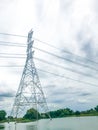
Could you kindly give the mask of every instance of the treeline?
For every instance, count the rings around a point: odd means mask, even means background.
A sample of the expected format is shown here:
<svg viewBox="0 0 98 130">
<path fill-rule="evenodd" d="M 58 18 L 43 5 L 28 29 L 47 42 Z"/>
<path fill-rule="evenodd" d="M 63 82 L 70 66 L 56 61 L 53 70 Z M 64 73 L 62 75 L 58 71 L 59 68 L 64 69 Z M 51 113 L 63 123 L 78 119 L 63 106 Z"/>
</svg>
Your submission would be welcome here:
<svg viewBox="0 0 98 130">
<path fill-rule="evenodd" d="M 6 111 L 2 110 L 0 110 L 0 121 L 6 120 L 6 115 L 7 115 Z"/>
<path fill-rule="evenodd" d="M 61 109 L 53 111 L 50 111 L 49 113 L 52 119 L 53 118 L 59 118 L 63 117 L 76 116 L 98 116 L 98 105 L 93 109 L 92 109 L 84 111 L 74 111 L 69 108 Z M 23 121 L 25 122 L 28 121 L 34 121 L 38 119 L 49 118 L 47 113 L 40 113 L 36 110 L 32 108 L 28 110 L 27 110 L 26 114 L 21 118 L 16 119 L 20 122 Z M 15 118 L 12 117 L 6 117 L 7 113 L 3 110 L 0 110 L 0 121 L 7 121 L 8 119 L 9 118 L 12 120 L 10 121 L 15 121 Z"/>
<path fill-rule="evenodd" d="M 52 118 L 56 118 L 60 117 L 58 118 L 62 117 L 75 116 L 98 116 L 98 105 L 93 109 L 92 109 L 84 111 L 74 111 L 68 108 L 56 110 L 57 111 L 50 111 L 50 115 Z"/>
<path fill-rule="evenodd" d="M 53 118 L 68 117 L 71 116 L 98 116 L 98 106 L 97 106 L 93 109 L 92 109 L 84 111 L 74 111 L 68 108 L 56 110 L 57 111 L 50 111 L 50 116 Z M 47 117 L 47 116 L 46 115 L 46 117 Z"/>
</svg>

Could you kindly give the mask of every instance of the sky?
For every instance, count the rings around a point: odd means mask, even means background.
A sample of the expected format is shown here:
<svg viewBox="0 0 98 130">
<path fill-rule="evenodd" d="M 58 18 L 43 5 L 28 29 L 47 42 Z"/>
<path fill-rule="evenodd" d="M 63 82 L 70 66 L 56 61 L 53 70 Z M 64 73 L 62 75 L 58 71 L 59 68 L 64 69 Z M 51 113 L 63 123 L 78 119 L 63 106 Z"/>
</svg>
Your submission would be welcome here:
<svg viewBox="0 0 98 130">
<path fill-rule="evenodd" d="M 98 2 L 97 0 L 0 0 L 0 33 L 16 34 L 19 35 L 27 36 L 29 32 L 32 28 L 34 32 L 33 36 L 34 40 L 34 47 L 50 52 L 63 58 L 58 58 L 54 56 L 47 54 L 35 49 L 34 56 L 41 59 L 45 60 L 51 63 L 56 64 L 55 66 L 41 62 L 35 59 L 34 60 L 36 67 L 37 68 L 57 74 L 64 77 L 55 76 L 51 74 L 42 72 L 38 70 L 38 73 L 42 88 L 44 93 L 50 110 L 69 107 L 74 110 L 86 110 L 95 107 L 98 103 L 98 95 L 97 93 L 98 89 L 97 84 L 98 86 L 98 73 L 97 75 L 98 67 L 98 10 L 97 6 Z M 19 45 L 21 43 L 26 47 L 8 46 L 4 45 L 0 45 L 0 101 L 0 109 L 3 109 L 10 113 L 13 104 L 15 95 L 18 89 L 19 83 L 22 75 L 23 67 L 3 67 L 6 66 L 15 66 L 20 65 L 25 66 L 25 58 L 21 59 L 22 58 L 1 58 L 5 54 L 1 54 L 2 53 L 12 54 L 14 57 L 16 53 L 17 54 L 24 54 L 26 58 L 26 52 L 27 38 L 25 37 L 16 37 L 8 35 L 0 35 L 0 41 L 13 42 Z M 91 85 L 84 83 L 82 83 L 68 79 L 63 76 L 89 83 L 95 85 Z M 72 63 L 67 60 L 64 60 L 64 58 L 71 60 L 77 63 L 77 64 Z M 35 39 L 39 39 L 41 41 L 46 42 L 46 44 L 39 41 Z M 55 47 L 55 48 L 48 46 L 47 43 Z M 0 42 L 0 44 L 8 44 Z M 95 61 L 91 62 L 90 60 Z"/>
</svg>

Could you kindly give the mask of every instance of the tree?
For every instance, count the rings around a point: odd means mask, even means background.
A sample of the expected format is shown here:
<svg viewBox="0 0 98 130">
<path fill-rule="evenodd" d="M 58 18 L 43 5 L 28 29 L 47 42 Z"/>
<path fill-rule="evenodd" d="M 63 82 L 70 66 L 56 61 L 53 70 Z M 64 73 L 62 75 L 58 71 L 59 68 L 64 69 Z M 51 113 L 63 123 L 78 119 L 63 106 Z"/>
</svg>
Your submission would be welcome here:
<svg viewBox="0 0 98 130">
<path fill-rule="evenodd" d="M 76 116 L 80 115 L 80 113 L 81 112 L 77 111 L 75 113 Z"/>
<path fill-rule="evenodd" d="M 64 113 L 66 116 L 71 115 L 74 113 L 71 109 L 67 108 L 65 110 L 64 108 Z"/>
<path fill-rule="evenodd" d="M 95 109 L 98 113 L 98 104 L 95 108 Z"/>
<path fill-rule="evenodd" d="M 61 109 L 54 111 L 50 111 L 50 114 L 52 118 L 60 117 L 64 117 L 69 116 L 74 114 L 74 113 L 71 109 L 67 108 L 65 109 Z"/>
<path fill-rule="evenodd" d="M 0 110 L 0 121 L 4 120 L 6 115 L 6 112 L 4 110 Z"/>
<path fill-rule="evenodd" d="M 33 108 L 32 108 L 28 110 L 27 111 L 23 118 L 26 119 L 32 120 L 35 119 L 40 118 L 40 115 L 38 111 Z"/>
</svg>

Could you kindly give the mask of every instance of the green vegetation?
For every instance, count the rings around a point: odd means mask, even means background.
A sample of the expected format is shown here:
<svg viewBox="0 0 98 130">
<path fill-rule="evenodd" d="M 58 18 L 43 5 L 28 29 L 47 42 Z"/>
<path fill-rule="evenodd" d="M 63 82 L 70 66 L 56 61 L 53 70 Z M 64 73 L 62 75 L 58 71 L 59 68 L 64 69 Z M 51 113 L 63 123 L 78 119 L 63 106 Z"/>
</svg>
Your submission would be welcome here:
<svg viewBox="0 0 98 130">
<path fill-rule="evenodd" d="M 98 116 L 98 111 L 95 110 L 97 109 L 92 109 L 85 111 L 83 111 L 79 112 L 81 111 L 75 111 L 75 112 L 68 108 L 64 109 L 62 109 L 55 111 L 51 111 L 50 114 L 52 118 L 56 118 L 60 117 L 58 118 L 63 117 L 76 116 Z"/>
<path fill-rule="evenodd" d="M 65 109 L 61 109 L 54 111 L 50 111 L 50 116 L 53 118 L 61 117 L 72 116 L 74 113 L 71 109 L 67 108 Z"/>
<path fill-rule="evenodd" d="M 6 112 L 4 110 L 0 110 L 0 121 L 2 121 L 6 119 Z"/>
<path fill-rule="evenodd" d="M 34 120 L 41 118 L 41 117 L 38 111 L 32 108 L 28 110 L 27 111 L 23 118 L 25 119 Z"/>
<path fill-rule="evenodd" d="M 98 105 L 93 109 L 92 109 L 84 111 L 74 111 L 68 108 L 56 110 L 55 111 L 51 111 L 49 112 L 51 117 L 54 118 L 68 117 L 71 116 L 69 117 L 76 116 L 98 116 Z M 49 118 L 47 113 L 41 113 L 41 114 L 36 110 L 32 108 L 28 110 L 27 110 L 26 114 L 21 118 L 19 118 L 18 117 L 17 122 L 27 122 L 34 121 L 38 119 Z M 12 117 L 11 117 L 6 118 L 6 112 L 4 110 L 0 110 L 0 122 L 3 122 L 8 120 L 8 118 L 10 118 L 10 121 L 15 121 L 16 119 Z"/>
</svg>

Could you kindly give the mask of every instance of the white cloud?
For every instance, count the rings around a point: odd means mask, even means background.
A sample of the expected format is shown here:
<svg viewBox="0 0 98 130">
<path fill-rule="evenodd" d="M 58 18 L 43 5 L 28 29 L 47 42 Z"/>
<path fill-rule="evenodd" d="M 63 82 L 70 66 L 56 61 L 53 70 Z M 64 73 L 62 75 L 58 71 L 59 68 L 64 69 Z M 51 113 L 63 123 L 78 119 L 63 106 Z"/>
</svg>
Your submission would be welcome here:
<svg viewBox="0 0 98 130">
<path fill-rule="evenodd" d="M 59 51 L 39 42 L 35 40 L 34 45 L 39 48 L 64 57 L 76 60 L 80 63 L 89 64 L 94 67 L 96 64 L 92 65 L 91 62 L 84 61 L 69 54 L 64 53 L 63 50 L 67 50 L 72 52 L 78 55 L 88 58 L 92 58 L 92 60 L 97 60 L 97 54 L 98 48 L 97 44 L 98 40 L 97 33 L 98 35 L 98 22 L 97 15 L 98 11 L 96 7 L 96 1 L 90 0 L 32 0 L 13 0 L 15 1 L 7 0 L 8 1 L 2 0 L 0 3 L 0 32 L 11 33 L 23 35 L 27 35 L 28 31 L 32 28 L 34 29 L 34 37 L 35 37 L 43 41 L 45 41 L 54 46 L 61 49 L 63 51 Z M 89 106 L 89 103 L 93 106 L 98 104 L 96 99 L 94 103 L 92 102 L 88 102 L 82 95 L 81 99 L 79 94 L 88 93 L 94 93 L 98 89 L 88 85 L 84 85 L 71 80 L 62 79 L 58 77 L 52 75 L 41 73 L 43 72 L 38 71 L 42 85 L 49 87 L 45 89 L 45 95 L 47 96 L 51 94 L 51 96 L 56 96 L 56 92 L 61 92 L 65 87 L 64 93 L 66 94 L 61 94 L 57 97 L 57 101 L 55 101 L 54 107 L 59 107 L 58 101 L 60 105 L 60 100 L 64 101 L 64 103 L 61 102 L 62 106 L 69 106 L 73 108 L 73 109 L 77 109 L 77 102 L 79 105 L 78 109 L 84 109 L 83 103 L 87 103 L 86 108 Z M 19 82 L 21 77 L 22 69 L 24 68 L 0 68 L 0 78 L 2 86 L 2 82 L 5 82 L 9 90 L 12 88 L 15 92 L 18 87 Z M 54 57 L 36 50 L 34 54 L 35 57 L 38 57 L 62 66 L 71 68 L 71 69 L 75 70 L 98 77 L 96 71 L 82 67 Z M 68 76 L 75 79 L 83 80 L 89 82 L 93 84 L 97 84 L 98 82 L 92 78 L 92 79 L 70 72 L 67 70 L 61 69 L 58 67 L 51 66 L 47 64 L 34 60 L 37 68 L 38 67 L 54 73 L 60 74 L 64 76 Z M 21 53 L 26 54 L 26 48 L 22 48 L 10 47 L 0 46 L 0 52 L 5 53 L 3 52 L 10 53 Z M 21 60 L 15 59 L 0 59 L 0 65 L 16 65 L 25 63 L 25 59 Z M 23 42 L 26 46 L 26 39 L 22 38 L 5 36 L 0 36 L 0 40 L 12 41 L 18 43 Z M 93 99 L 97 97 L 96 93 L 95 95 L 91 94 L 92 95 L 87 95 Z M 49 107 L 53 102 L 52 98 L 49 98 Z M 55 86 L 52 90 L 49 86 Z M 74 106 L 73 101 L 75 104 Z"/>
</svg>

